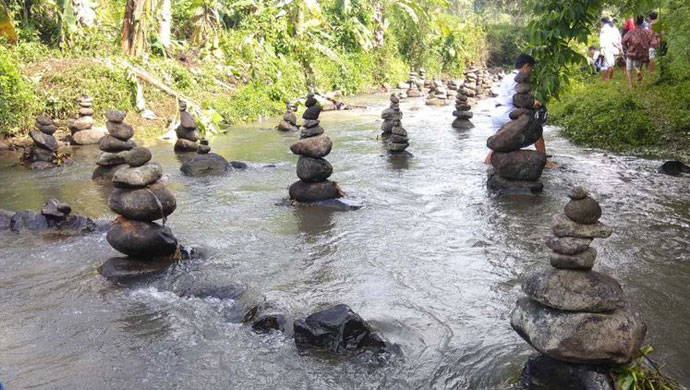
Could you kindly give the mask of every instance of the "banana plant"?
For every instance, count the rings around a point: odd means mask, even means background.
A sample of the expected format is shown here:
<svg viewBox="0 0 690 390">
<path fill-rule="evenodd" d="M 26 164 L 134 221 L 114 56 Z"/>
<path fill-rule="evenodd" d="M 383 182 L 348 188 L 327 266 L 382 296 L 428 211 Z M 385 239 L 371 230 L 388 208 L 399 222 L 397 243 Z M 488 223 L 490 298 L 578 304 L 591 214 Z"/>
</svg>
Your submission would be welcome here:
<svg viewBox="0 0 690 390">
<path fill-rule="evenodd" d="M 121 42 L 123 55 L 136 56 L 142 56 L 147 52 L 148 46 L 148 37 L 149 29 L 153 19 L 153 5 L 152 0 L 127 0 L 123 22 Z"/>
<path fill-rule="evenodd" d="M 0 0 L 0 37 L 5 38 L 8 42 L 13 44 L 17 42 L 17 38 L 15 30 L 13 20 L 8 7 L 4 0 Z"/>
</svg>

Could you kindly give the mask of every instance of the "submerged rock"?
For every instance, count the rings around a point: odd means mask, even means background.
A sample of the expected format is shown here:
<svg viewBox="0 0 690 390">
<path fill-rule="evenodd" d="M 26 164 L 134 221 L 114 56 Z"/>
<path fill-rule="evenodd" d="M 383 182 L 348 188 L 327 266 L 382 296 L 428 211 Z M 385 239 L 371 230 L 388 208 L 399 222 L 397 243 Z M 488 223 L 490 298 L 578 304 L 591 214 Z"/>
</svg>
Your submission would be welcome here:
<svg viewBox="0 0 690 390">
<path fill-rule="evenodd" d="M 493 172 L 489 176 L 487 184 L 489 189 L 493 191 L 496 191 L 500 194 L 537 194 L 543 192 L 544 185 L 538 181 L 534 181 L 512 180 L 504 178 Z"/>
<path fill-rule="evenodd" d="M 575 364 L 563 362 L 553 359 L 543 355 L 531 356 L 523 369 L 516 390 L 614 390 L 608 367 L 580 364 Z"/>
<path fill-rule="evenodd" d="M 336 183 L 328 180 L 315 183 L 308 183 L 300 180 L 292 184 L 289 189 L 289 194 L 290 198 L 299 202 L 306 202 L 306 203 L 322 201 L 341 197 L 340 189 Z"/>
<path fill-rule="evenodd" d="M 674 176 L 679 176 L 683 173 L 690 173 L 690 166 L 687 165 L 679 161 L 666 161 L 658 170 L 659 172 L 667 175 Z"/>
<path fill-rule="evenodd" d="M 114 283 L 122 285 L 127 285 L 132 283 L 141 282 L 158 276 L 166 271 L 169 267 L 175 263 L 171 258 L 160 258 L 145 262 L 124 257 L 116 257 L 109 259 L 98 268 L 99 273 L 106 279 Z"/>
<path fill-rule="evenodd" d="M 178 241 L 168 227 L 164 227 L 156 223 L 131 220 L 122 217 L 118 217 L 113 223 L 107 232 L 106 239 L 111 246 L 118 251 L 128 256 L 142 260 L 153 259 L 161 257 L 171 256 L 178 250 Z"/>
<path fill-rule="evenodd" d="M 184 163 L 180 168 L 180 169 L 185 175 L 195 177 L 209 175 L 220 175 L 225 174 L 228 170 L 228 163 L 226 159 L 219 155 L 214 153 L 210 153 L 206 154 L 199 154 L 190 160 Z"/>
<path fill-rule="evenodd" d="M 493 153 L 491 163 L 497 174 L 505 179 L 514 180 L 518 180 L 535 181 L 539 179 L 546 165 L 547 159 L 545 155 L 537 151 L 527 150 L 519 150 L 507 153 L 497 152 Z"/>
<path fill-rule="evenodd" d="M 554 234 L 559 237 L 590 238 L 609 238 L 613 232 L 612 228 L 606 226 L 600 223 L 598 223 L 587 225 L 579 224 L 564 215 L 556 215 L 553 219 L 554 224 L 553 229 Z"/>
<path fill-rule="evenodd" d="M 268 313 L 260 316 L 255 320 L 253 322 L 251 326 L 253 331 L 257 333 L 268 333 L 272 331 L 276 331 L 285 332 L 288 326 L 288 320 L 286 316 L 280 313 Z"/>
</svg>

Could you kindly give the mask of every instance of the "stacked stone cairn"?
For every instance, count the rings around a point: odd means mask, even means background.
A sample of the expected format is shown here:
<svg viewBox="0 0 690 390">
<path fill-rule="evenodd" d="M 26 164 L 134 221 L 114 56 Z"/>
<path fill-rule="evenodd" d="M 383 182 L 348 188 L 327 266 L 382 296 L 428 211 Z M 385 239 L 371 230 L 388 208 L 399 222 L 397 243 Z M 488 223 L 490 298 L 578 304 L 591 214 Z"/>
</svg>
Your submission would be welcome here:
<svg viewBox="0 0 690 390">
<path fill-rule="evenodd" d="M 291 185 L 289 189 L 289 195 L 291 200 L 303 203 L 316 202 L 343 197 L 337 183 L 327 180 L 333 173 L 332 165 L 323 158 L 330 153 L 332 148 L 332 140 L 324 134 L 324 130 L 319 124 L 319 116 L 322 109 L 311 92 L 307 97 L 305 104 L 307 108 L 303 115 L 304 122 L 300 140 L 290 146 L 292 153 L 300 156 L 297 165 L 297 175 L 300 180 Z"/>
<path fill-rule="evenodd" d="M 51 168 L 56 166 L 57 152 L 59 145 L 57 141 L 53 135 L 57 128 L 52 119 L 42 115 L 36 117 L 36 130 L 31 131 L 29 134 L 34 143 L 33 147 L 26 150 L 23 160 L 30 164 L 31 169 L 42 169 Z"/>
<path fill-rule="evenodd" d="M 124 122 L 127 112 L 116 110 L 110 110 L 106 112 L 106 127 L 109 133 L 100 139 L 99 144 L 99 148 L 102 152 L 99 156 L 96 162 L 98 166 L 94 171 L 92 175 L 92 180 L 112 180 L 114 173 L 119 169 L 126 166 L 126 159 L 129 151 L 137 146 L 131 139 L 134 134 L 134 129 L 128 124 Z"/>
<path fill-rule="evenodd" d="M 107 261 L 99 270 L 104 275 L 114 275 L 113 269 L 121 269 L 136 268 L 142 265 L 154 265 L 158 267 L 166 267 L 171 264 L 178 253 L 178 241 L 165 224 L 166 219 L 176 208 L 176 199 L 159 180 L 162 178 L 162 169 L 159 164 L 150 162 L 152 155 L 147 148 L 137 147 L 126 153 L 125 161 L 127 165 L 115 171 L 112 182 L 115 187 L 109 198 L 108 204 L 110 209 L 119 215 L 109 228 L 106 237 L 109 244 L 118 251 L 128 256 L 127 258 L 114 258 Z M 153 222 L 162 219 L 164 224 Z"/>
<path fill-rule="evenodd" d="M 415 97 L 419 97 L 423 96 L 423 84 L 417 78 L 417 73 L 412 69 L 409 74 L 409 82 L 408 80 L 409 88 L 407 91 L 407 97 L 411 98 Z"/>
<path fill-rule="evenodd" d="M 426 72 L 424 68 L 420 68 L 419 71 L 419 85 L 424 88 L 431 88 L 431 86 L 432 80 L 427 79 L 426 74 Z"/>
<path fill-rule="evenodd" d="M 456 97 L 460 88 L 460 83 L 456 80 L 452 79 L 447 81 L 447 92 L 448 98 Z"/>
<path fill-rule="evenodd" d="M 104 133 L 100 130 L 93 130 L 94 121 L 93 117 L 94 113 L 93 106 L 93 99 L 87 95 L 82 95 L 80 98 L 78 103 L 79 107 L 77 118 L 68 121 L 67 125 L 71 132 L 71 140 L 72 144 L 81 145 L 97 144 Z"/>
<path fill-rule="evenodd" d="M 404 152 L 409 146 L 409 141 L 407 131 L 402 126 L 401 122 L 403 115 L 399 106 L 399 101 L 395 95 L 391 95 L 390 99 L 391 103 L 390 108 L 384 111 L 383 117 L 389 117 L 384 119 L 383 136 L 386 142 L 386 146 L 389 151 L 394 154 L 398 154 Z M 390 132 L 386 134 L 387 129 L 390 128 Z"/>
<path fill-rule="evenodd" d="M 277 127 L 277 130 L 286 132 L 291 131 L 298 131 L 299 127 L 297 124 L 297 118 L 295 112 L 295 107 L 291 103 L 287 103 L 287 112 L 284 114 L 282 119 Z"/>
<path fill-rule="evenodd" d="M 180 113 L 180 124 L 176 130 L 177 140 L 174 147 L 175 152 L 183 153 L 196 152 L 198 148 L 199 132 L 196 122 L 192 116 L 187 110 L 187 104 L 183 101 L 179 101 Z"/>
<path fill-rule="evenodd" d="M 533 116 L 534 97 L 530 94 L 529 75 L 523 74 L 518 74 L 515 79 L 518 84 L 516 88 L 517 93 L 513 98 L 513 102 L 516 108 L 510 115 L 511 121 L 506 124 L 493 136 L 488 139 L 487 146 L 494 151 L 492 158 L 492 165 L 495 171 L 490 174 L 488 185 L 490 189 L 503 193 L 514 192 L 520 192 L 536 194 L 543 191 L 543 185 L 539 180 L 547 162 L 546 155 L 534 150 L 523 150 L 521 149 L 533 144 L 543 136 L 543 127 Z"/>
<path fill-rule="evenodd" d="M 464 90 L 460 90 L 456 97 L 455 108 L 453 115 L 457 118 L 452 122 L 452 127 L 459 130 L 466 130 L 474 128 L 474 124 L 470 120 L 473 116 L 467 95 L 465 94 Z"/>
<path fill-rule="evenodd" d="M 562 362 L 598 365 L 626 364 L 633 358 L 642 344 L 646 333 L 646 326 L 640 315 L 627 307 L 622 288 L 616 280 L 600 272 L 592 271 L 598 253 L 590 245 L 594 238 L 608 238 L 613 230 L 599 222 L 602 212 L 598 203 L 581 187 L 574 187 L 569 194 L 570 200 L 565 207 L 565 215 L 554 216 L 553 236 L 548 238 L 547 245 L 553 252 L 550 256 L 550 263 L 553 268 L 533 274 L 524 280 L 521 288 L 528 296 L 517 300 L 517 306 L 511 314 L 511 324 L 514 330 L 540 353 Z"/>
<path fill-rule="evenodd" d="M 466 96 L 471 97 L 477 97 L 477 85 L 478 77 L 476 73 L 476 69 L 469 69 L 464 72 L 464 80 L 463 85 L 461 90 Z"/>
<path fill-rule="evenodd" d="M 487 68 L 482 68 L 480 78 L 480 85 L 479 85 L 481 92 L 482 95 L 487 95 L 490 93 L 492 85 L 492 76 Z"/>
<path fill-rule="evenodd" d="M 447 91 L 442 81 L 435 78 L 432 82 L 429 96 L 426 100 L 426 105 L 440 106 L 444 106 L 448 104 L 448 96 Z"/>
<path fill-rule="evenodd" d="M 396 120 L 400 120 L 402 117 L 402 113 L 399 105 L 400 99 L 394 93 L 390 97 L 390 106 L 383 111 L 381 116 L 383 120 L 382 127 L 381 126 L 382 131 L 381 138 L 386 141 L 391 135 Z"/>
</svg>

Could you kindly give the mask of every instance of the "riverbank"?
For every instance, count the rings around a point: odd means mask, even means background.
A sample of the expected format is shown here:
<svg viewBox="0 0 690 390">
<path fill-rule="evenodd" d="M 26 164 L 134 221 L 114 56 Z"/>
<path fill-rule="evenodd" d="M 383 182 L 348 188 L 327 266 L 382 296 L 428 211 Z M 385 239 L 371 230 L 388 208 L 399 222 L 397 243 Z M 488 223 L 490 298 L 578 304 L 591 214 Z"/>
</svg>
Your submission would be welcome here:
<svg viewBox="0 0 690 390">
<path fill-rule="evenodd" d="M 642 86 L 631 90 L 626 84 L 623 73 L 616 71 L 614 81 L 607 83 L 602 83 L 598 76 L 589 76 L 575 82 L 571 86 L 562 96 L 561 100 L 551 103 L 549 107 L 552 122 L 562 128 L 562 134 L 577 144 L 623 153 L 656 158 L 690 160 L 690 105 L 687 97 L 690 93 L 690 80 L 678 81 L 663 81 L 645 74 L 648 79 Z"/>
</svg>

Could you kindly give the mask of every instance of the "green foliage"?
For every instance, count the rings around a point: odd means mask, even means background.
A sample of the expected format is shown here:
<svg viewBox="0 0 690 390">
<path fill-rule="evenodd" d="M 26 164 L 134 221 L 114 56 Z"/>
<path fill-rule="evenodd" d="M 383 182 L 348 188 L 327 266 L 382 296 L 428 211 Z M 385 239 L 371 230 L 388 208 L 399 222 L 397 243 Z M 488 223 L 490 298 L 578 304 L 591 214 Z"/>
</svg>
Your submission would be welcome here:
<svg viewBox="0 0 690 390">
<path fill-rule="evenodd" d="M 668 53 L 666 58 L 662 58 L 662 64 L 667 65 L 671 76 L 676 79 L 685 79 L 690 78 L 690 45 L 690 3 L 684 0 L 669 0 L 668 11 L 661 13 L 661 20 L 664 26 L 663 39 L 668 45 Z"/>
<path fill-rule="evenodd" d="M 22 125 L 26 125 L 27 119 L 24 114 L 32 112 L 38 107 L 38 101 L 29 83 L 25 80 L 18 67 L 16 59 L 8 49 L 0 46 L 0 136 L 15 134 Z"/>
<path fill-rule="evenodd" d="M 492 24 L 487 27 L 487 44 L 489 48 L 488 58 L 487 65 L 512 69 L 515 60 L 520 53 L 522 53 L 529 39 L 529 31 L 526 27 L 509 23 L 504 23 L 500 24 Z"/>
<path fill-rule="evenodd" d="M 615 382 L 617 390 L 676 390 L 680 389 L 680 385 L 674 381 L 668 378 L 660 372 L 658 365 L 648 357 L 653 351 L 652 347 L 648 345 L 642 347 L 633 361 L 629 364 L 620 366 L 614 369 Z"/>
</svg>

